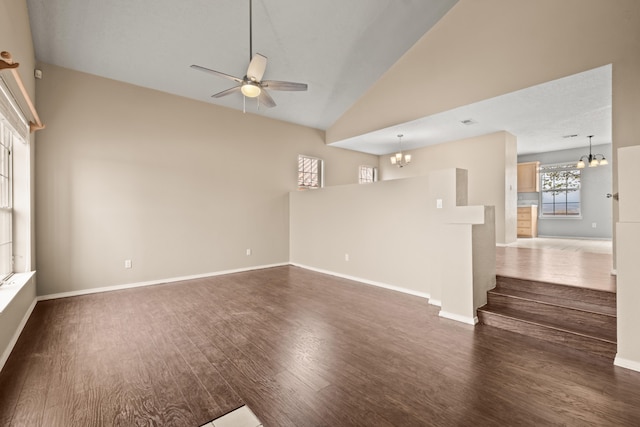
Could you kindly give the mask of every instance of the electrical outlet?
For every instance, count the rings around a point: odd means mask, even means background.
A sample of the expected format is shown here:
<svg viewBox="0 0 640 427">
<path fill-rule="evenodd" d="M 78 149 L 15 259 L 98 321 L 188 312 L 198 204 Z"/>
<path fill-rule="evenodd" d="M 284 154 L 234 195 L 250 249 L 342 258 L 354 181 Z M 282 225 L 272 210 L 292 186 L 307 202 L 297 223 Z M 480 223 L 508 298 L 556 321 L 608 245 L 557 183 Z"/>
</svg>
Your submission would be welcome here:
<svg viewBox="0 0 640 427">
<path fill-rule="evenodd" d="M 124 267 L 125 269 L 129 269 L 132 268 L 132 260 L 128 259 L 124 261 Z"/>
<path fill-rule="evenodd" d="M 595 222 L 592 223 L 592 228 L 597 228 L 597 223 Z"/>
<path fill-rule="evenodd" d="M 247 249 L 246 250 L 246 255 L 249 256 L 252 254 L 252 250 L 249 248 Z"/>
<path fill-rule="evenodd" d="M 347 253 L 345 253 L 345 261 L 349 261 L 349 254 Z"/>
<path fill-rule="evenodd" d="M 436 208 L 438 209 L 442 209 L 443 205 L 443 203 L 442 199 L 437 199 L 436 202 Z"/>
</svg>

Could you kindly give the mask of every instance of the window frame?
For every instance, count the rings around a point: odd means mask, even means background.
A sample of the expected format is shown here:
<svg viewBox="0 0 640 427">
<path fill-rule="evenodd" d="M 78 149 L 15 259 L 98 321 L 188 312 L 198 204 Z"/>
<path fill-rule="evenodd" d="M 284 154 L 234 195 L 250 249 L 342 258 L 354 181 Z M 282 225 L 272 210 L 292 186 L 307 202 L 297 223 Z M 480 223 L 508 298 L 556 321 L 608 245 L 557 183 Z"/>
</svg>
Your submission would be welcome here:
<svg viewBox="0 0 640 427">
<path fill-rule="evenodd" d="M 320 158 L 299 154 L 298 157 L 298 189 L 300 190 L 319 189 L 324 187 L 324 161 Z M 311 184 L 305 184 L 306 181 L 305 176 L 311 176 L 310 180 Z M 309 167 L 307 167 L 305 160 L 309 161 Z M 314 174 L 316 178 L 312 178 Z"/>
<path fill-rule="evenodd" d="M 360 165 L 358 169 L 358 183 L 361 184 L 372 183 L 377 182 L 378 174 L 377 168 L 373 166 L 369 165 Z"/>
<path fill-rule="evenodd" d="M 539 215 L 539 219 L 582 219 L 582 178 L 582 170 L 578 168 L 576 163 L 572 162 L 568 163 L 561 163 L 541 165 L 539 169 L 540 188 L 539 203 L 540 204 Z M 556 172 L 568 172 L 571 171 L 577 174 L 577 187 L 572 187 L 565 182 L 565 186 L 545 190 L 545 174 Z M 557 192 L 565 193 L 564 200 L 565 213 L 555 213 L 557 211 L 555 199 L 553 205 L 553 213 L 545 213 L 545 206 L 550 203 L 544 203 L 545 193 L 552 193 Z M 568 194 L 571 192 L 577 192 L 578 198 L 578 202 L 569 202 Z M 573 204 L 577 203 L 577 214 L 568 214 L 569 208 L 569 203 Z"/>
<path fill-rule="evenodd" d="M 14 272 L 13 253 L 14 237 L 13 228 L 14 224 L 13 195 L 13 147 L 14 139 L 19 138 L 18 134 L 0 110 L 0 248 L 6 245 L 8 249 L 5 259 L 0 255 L 0 284 L 12 276 Z M 5 253 L 1 249 L 0 254 Z M 2 268 L 5 264 L 8 268 Z"/>
</svg>

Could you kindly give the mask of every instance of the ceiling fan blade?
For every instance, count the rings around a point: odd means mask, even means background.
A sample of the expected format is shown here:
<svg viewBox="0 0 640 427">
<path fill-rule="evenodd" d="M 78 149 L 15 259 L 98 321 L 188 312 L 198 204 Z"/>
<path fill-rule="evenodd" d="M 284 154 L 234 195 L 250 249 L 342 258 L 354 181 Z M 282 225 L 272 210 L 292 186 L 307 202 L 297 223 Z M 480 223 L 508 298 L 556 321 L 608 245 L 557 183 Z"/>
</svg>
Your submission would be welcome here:
<svg viewBox="0 0 640 427">
<path fill-rule="evenodd" d="M 285 91 L 305 91 L 308 89 L 308 85 L 303 83 L 299 83 L 280 81 L 266 80 L 262 82 L 262 87 L 267 87 L 272 90 Z"/>
<path fill-rule="evenodd" d="M 272 97 L 269 95 L 267 91 L 263 88 L 258 98 L 260 106 L 264 106 L 267 108 L 271 108 L 276 106 L 276 104 Z"/>
<path fill-rule="evenodd" d="M 232 94 L 232 93 L 240 91 L 241 87 L 242 86 L 236 86 L 231 88 L 212 95 L 213 98 L 218 98 L 226 96 Z"/>
<path fill-rule="evenodd" d="M 243 79 L 236 77 L 217 71 L 213 70 L 197 65 L 192 65 L 190 66 L 193 70 L 194 69 L 209 73 L 214 75 L 232 80 L 236 82 L 241 83 Z"/>
<path fill-rule="evenodd" d="M 250 63 L 246 74 L 248 78 L 256 82 L 260 82 L 264 74 L 266 68 L 267 62 L 267 58 L 257 52 L 253 57 Z"/>
</svg>

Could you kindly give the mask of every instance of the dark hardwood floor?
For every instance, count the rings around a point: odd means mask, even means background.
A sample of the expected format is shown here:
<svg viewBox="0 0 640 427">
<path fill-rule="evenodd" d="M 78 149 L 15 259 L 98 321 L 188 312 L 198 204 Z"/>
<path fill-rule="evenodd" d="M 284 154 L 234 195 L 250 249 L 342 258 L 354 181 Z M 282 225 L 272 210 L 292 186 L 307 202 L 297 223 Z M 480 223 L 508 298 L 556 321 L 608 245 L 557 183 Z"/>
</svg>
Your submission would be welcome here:
<svg viewBox="0 0 640 427">
<path fill-rule="evenodd" d="M 547 282 L 611 292 L 616 292 L 616 276 L 611 274 L 613 266 L 611 254 L 582 251 L 560 250 L 551 248 L 538 249 L 518 247 L 496 247 L 496 269 L 498 275 L 537 281 Z"/>
<path fill-rule="evenodd" d="M 563 425 L 640 426 L 640 373 L 612 366 L 610 361 L 492 327 L 467 325 L 438 317 L 438 310 L 423 299 L 293 267 L 281 267 L 205 279 L 42 302 L 38 304 L 0 376 L 0 426 L 62 426 L 155 425 L 198 426 L 245 403 L 266 426 L 450 426 Z"/>
</svg>

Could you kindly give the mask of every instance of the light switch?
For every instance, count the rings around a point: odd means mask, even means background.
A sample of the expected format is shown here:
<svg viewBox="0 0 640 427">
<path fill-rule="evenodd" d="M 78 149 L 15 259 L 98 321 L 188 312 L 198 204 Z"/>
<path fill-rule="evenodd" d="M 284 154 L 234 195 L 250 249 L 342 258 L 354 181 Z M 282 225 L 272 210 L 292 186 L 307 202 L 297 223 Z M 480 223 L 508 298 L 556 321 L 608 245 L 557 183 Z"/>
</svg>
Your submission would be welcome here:
<svg viewBox="0 0 640 427">
<path fill-rule="evenodd" d="M 442 209 L 443 206 L 442 199 L 437 199 L 436 204 L 437 209 Z"/>
</svg>

